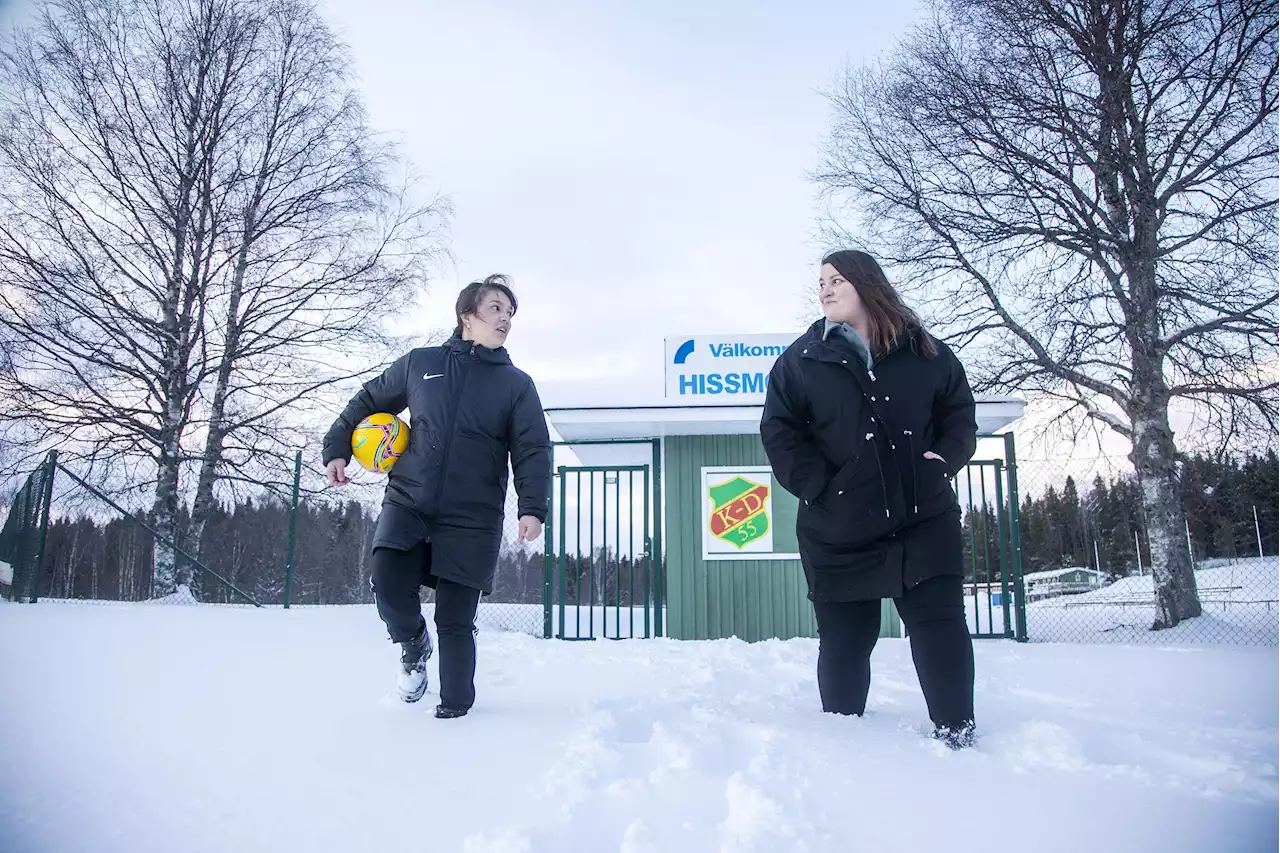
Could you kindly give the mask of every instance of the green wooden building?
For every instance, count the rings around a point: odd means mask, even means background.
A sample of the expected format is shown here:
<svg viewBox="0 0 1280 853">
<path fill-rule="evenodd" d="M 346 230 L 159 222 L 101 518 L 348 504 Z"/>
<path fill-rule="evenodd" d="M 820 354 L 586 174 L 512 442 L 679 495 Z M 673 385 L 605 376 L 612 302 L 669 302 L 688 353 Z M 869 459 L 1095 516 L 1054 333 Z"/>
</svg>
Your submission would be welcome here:
<svg viewBox="0 0 1280 853">
<path fill-rule="evenodd" d="M 762 375 L 793 336 L 741 336 L 737 338 L 668 340 L 668 363 L 682 369 L 669 370 L 667 398 L 650 405 L 550 406 L 546 412 L 556 445 L 553 505 L 547 528 L 544 597 L 545 635 L 570 639 L 664 636 L 677 639 L 737 638 L 748 641 L 815 636 L 815 626 L 795 539 L 797 500 L 774 481 L 757 431 L 764 401 Z M 1022 415 L 1023 403 L 1015 398 L 979 398 L 980 453 L 954 484 L 964 506 L 1005 508 L 1003 512 L 974 511 L 973 581 L 1012 580 L 1016 526 L 1016 496 L 1011 436 L 995 436 Z M 975 635 L 1013 636 L 1014 621 L 1007 603 L 996 608 L 974 597 Z M 901 637 L 901 626 L 891 601 L 883 603 L 881 636 Z M 722 348 L 711 371 L 691 361 L 691 344 L 713 352 L 717 342 Z M 976 530 L 977 518 L 992 530 Z"/>
</svg>

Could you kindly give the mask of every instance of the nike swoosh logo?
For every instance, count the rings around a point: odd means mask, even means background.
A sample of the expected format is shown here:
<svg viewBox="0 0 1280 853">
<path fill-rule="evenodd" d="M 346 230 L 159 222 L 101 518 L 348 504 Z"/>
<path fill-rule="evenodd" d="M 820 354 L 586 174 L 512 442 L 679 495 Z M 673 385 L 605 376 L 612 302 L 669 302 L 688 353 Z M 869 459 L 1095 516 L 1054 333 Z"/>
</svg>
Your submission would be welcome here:
<svg viewBox="0 0 1280 853">
<path fill-rule="evenodd" d="M 440 378 L 444 376 L 444 374 L 433 374 L 427 373 L 429 374 L 424 374 L 423 380 L 428 380 L 436 378 Z"/>
</svg>

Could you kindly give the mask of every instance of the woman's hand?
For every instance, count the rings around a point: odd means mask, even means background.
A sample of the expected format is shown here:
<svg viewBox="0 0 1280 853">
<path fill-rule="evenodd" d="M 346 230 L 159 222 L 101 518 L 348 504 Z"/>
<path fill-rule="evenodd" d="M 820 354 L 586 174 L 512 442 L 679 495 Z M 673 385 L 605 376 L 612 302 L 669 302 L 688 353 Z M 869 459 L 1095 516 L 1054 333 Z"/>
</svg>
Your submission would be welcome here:
<svg viewBox="0 0 1280 853">
<path fill-rule="evenodd" d="M 345 474 L 346 463 L 341 458 L 330 461 L 326 467 L 326 471 L 328 482 L 331 486 L 341 487 L 346 485 L 351 481 Z"/>
<path fill-rule="evenodd" d="M 532 542 L 540 536 L 542 531 L 542 524 L 537 518 L 527 515 L 519 518 L 519 525 L 518 542 L 528 541 Z"/>
<path fill-rule="evenodd" d="M 942 461 L 945 465 L 946 461 L 943 457 L 936 454 L 931 451 L 926 451 L 923 455 L 924 458 L 933 460 Z"/>
</svg>

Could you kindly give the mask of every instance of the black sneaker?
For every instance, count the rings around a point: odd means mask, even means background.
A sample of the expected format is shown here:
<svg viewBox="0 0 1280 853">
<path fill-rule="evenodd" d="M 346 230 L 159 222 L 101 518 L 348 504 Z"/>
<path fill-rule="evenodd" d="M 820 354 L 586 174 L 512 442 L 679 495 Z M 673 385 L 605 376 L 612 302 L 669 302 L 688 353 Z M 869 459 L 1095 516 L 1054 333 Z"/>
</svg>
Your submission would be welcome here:
<svg viewBox="0 0 1280 853">
<path fill-rule="evenodd" d="M 435 717 L 441 719 L 450 719 L 462 717 L 467 715 L 468 711 L 464 710 L 449 708 L 443 705 L 438 705 L 435 710 Z"/>
<path fill-rule="evenodd" d="M 419 701 L 425 693 L 428 686 L 427 663 L 433 652 L 433 644 L 429 633 L 424 622 L 418 637 L 410 641 L 401 643 L 402 651 L 400 668 L 397 675 L 397 691 L 400 699 L 408 704 Z"/>
<path fill-rule="evenodd" d="M 937 726 L 932 735 L 933 739 L 940 741 L 953 751 L 972 747 L 976 744 L 975 724 L 970 721 L 958 726 Z"/>
</svg>

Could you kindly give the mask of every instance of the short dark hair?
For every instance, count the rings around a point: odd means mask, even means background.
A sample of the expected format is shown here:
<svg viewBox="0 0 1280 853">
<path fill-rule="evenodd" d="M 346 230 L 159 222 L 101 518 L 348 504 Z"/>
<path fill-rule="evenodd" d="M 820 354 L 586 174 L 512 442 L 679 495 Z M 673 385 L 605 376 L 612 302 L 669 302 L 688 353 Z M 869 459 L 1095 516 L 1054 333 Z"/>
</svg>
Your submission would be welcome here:
<svg viewBox="0 0 1280 853">
<path fill-rule="evenodd" d="M 503 274 L 493 274 L 482 280 L 474 281 L 462 289 L 457 298 L 455 308 L 457 323 L 453 335 L 462 338 L 462 315 L 475 313 L 484 297 L 491 291 L 498 291 L 504 294 L 511 303 L 513 316 L 518 309 L 518 301 L 511 287 L 511 279 Z"/>
</svg>

